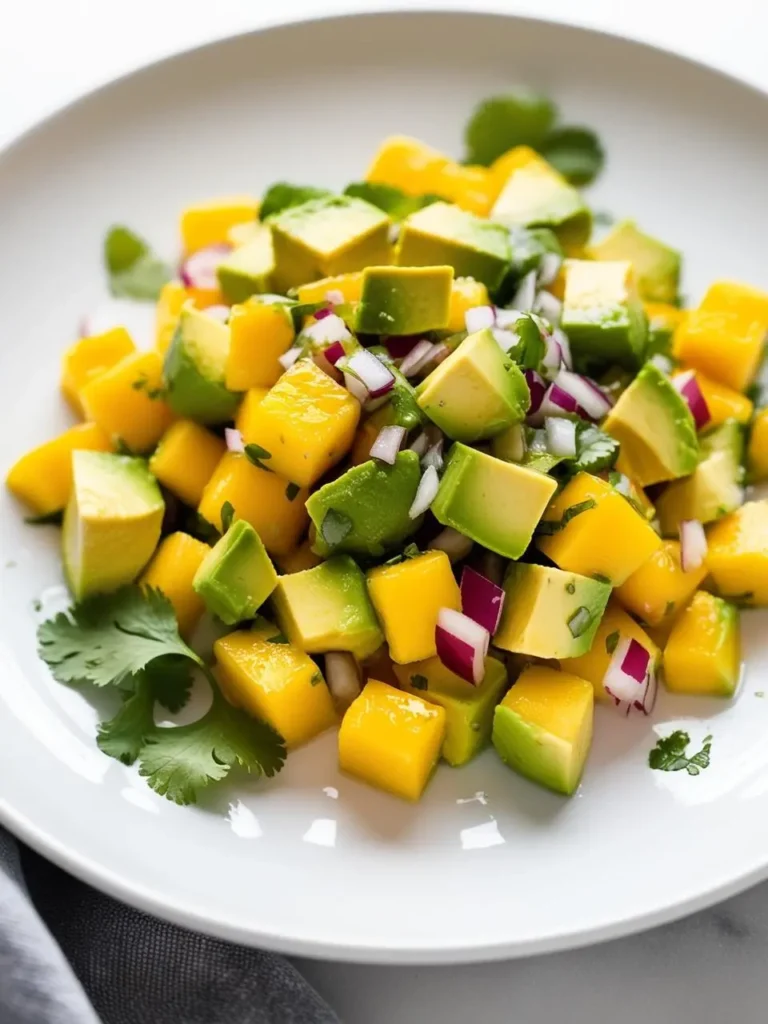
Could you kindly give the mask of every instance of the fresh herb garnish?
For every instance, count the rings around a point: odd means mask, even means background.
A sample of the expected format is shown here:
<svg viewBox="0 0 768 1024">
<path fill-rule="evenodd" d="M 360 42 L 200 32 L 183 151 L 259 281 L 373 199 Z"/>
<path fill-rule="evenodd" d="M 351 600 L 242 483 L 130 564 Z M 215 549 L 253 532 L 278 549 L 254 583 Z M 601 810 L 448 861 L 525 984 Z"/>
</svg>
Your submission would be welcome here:
<svg viewBox="0 0 768 1024">
<path fill-rule="evenodd" d="M 55 510 L 57 511 L 35 516 L 29 516 L 24 518 L 24 522 L 29 525 L 61 525 L 63 521 L 63 510 Z"/>
<path fill-rule="evenodd" d="M 550 536 L 564 529 L 574 518 L 583 513 L 596 507 L 597 503 L 594 498 L 590 498 L 566 508 L 559 520 L 544 520 L 539 523 L 536 532 L 542 536 Z"/>
<path fill-rule="evenodd" d="M 411 559 L 417 557 L 419 557 L 421 553 L 418 547 L 415 543 L 411 542 L 403 548 L 403 555 L 404 559 Z"/>
<path fill-rule="evenodd" d="M 130 457 L 134 457 L 136 453 L 132 450 L 122 438 L 118 437 L 114 440 L 115 448 L 115 453 L 119 455 Z"/>
<path fill-rule="evenodd" d="M 732 595 L 721 595 L 724 599 L 736 604 L 747 604 L 754 599 L 754 591 L 746 591 Z"/>
<path fill-rule="evenodd" d="M 414 689 L 425 690 L 428 688 L 428 679 L 423 675 L 419 674 L 415 674 L 410 677 L 411 684 Z"/>
<path fill-rule="evenodd" d="M 466 127 L 465 138 L 467 153 L 466 163 L 487 166 L 514 146 L 527 145 L 538 150 L 554 125 L 557 115 L 557 109 L 551 100 L 543 95 L 527 89 L 519 89 L 505 95 L 488 98 L 477 106 Z"/>
<path fill-rule="evenodd" d="M 598 582 L 608 585 L 612 585 L 612 581 L 607 575 L 600 573 L 593 573 L 591 576 L 592 579 Z"/>
<path fill-rule="evenodd" d="M 147 243 L 125 226 L 114 226 L 108 231 L 104 245 L 104 259 L 109 278 L 110 290 L 113 296 L 148 301 L 156 301 L 162 288 L 173 276 L 171 268 L 154 254 Z"/>
<path fill-rule="evenodd" d="M 324 517 L 321 526 L 321 534 L 323 539 L 330 549 L 340 545 L 353 528 L 353 523 L 349 516 L 342 512 L 329 508 Z"/>
<path fill-rule="evenodd" d="M 605 640 L 605 646 L 607 654 L 613 654 L 617 647 L 620 637 L 619 631 L 614 631 L 608 635 Z"/>
<path fill-rule="evenodd" d="M 285 492 L 286 498 L 290 501 L 294 501 L 298 495 L 300 491 L 300 486 L 295 483 L 291 482 L 287 486 Z"/>
<path fill-rule="evenodd" d="M 597 135 L 591 129 L 580 127 L 564 127 L 551 131 L 538 150 L 570 183 L 580 186 L 588 184 L 596 178 L 603 168 L 605 155 Z"/>
<path fill-rule="evenodd" d="M 702 749 L 693 756 L 688 757 L 686 752 L 691 737 L 683 730 L 677 730 L 668 736 L 659 738 L 655 747 L 650 751 L 648 760 L 649 766 L 653 769 L 665 771 L 675 771 L 686 770 L 690 776 L 697 776 L 701 771 L 709 766 L 712 741 L 712 735 L 707 735 L 704 739 Z"/>
<path fill-rule="evenodd" d="M 312 199 L 322 198 L 332 195 L 330 191 L 312 186 L 301 186 L 283 182 L 279 182 L 269 187 L 263 196 L 259 211 L 259 218 L 263 221 L 269 217 L 285 209 L 300 205 Z"/>
<path fill-rule="evenodd" d="M 286 636 L 281 632 L 267 639 L 268 643 L 279 645 L 288 645 L 290 642 Z"/>
<path fill-rule="evenodd" d="M 576 459 L 571 465 L 575 472 L 582 471 L 593 473 L 610 468 L 614 465 L 619 453 L 619 444 L 614 438 L 607 434 L 598 427 L 592 424 L 580 426 L 577 432 L 577 454 Z"/>
<path fill-rule="evenodd" d="M 590 627 L 593 617 L 590 609 L 585 606 L 581 606 L 571 615 L 567 621 L 568 628 L 572 635 L 575 639 L 581 637 L 587 630 Z"/>
<path fill-rule="evenodd" d="M 271 453 L 259 445 L 251 443 L 244 446 L 244 453 L 246 457 L 252 464 L 265 471 L 271 472 L 271 469 L 263 464 L 263 460 L 268 460 L 272 457 Z"/>
<path fill-rule="evenodd" d="M 400 221 L 421 209 L 436 202 L 440 202 L 442 197 L 432 194 L 426 194 L 418 196 L 408 195 L 399 188 L 392 185 L 368 182 L 356 182 L 348 185 L 344 191 L 345 195 L 362 199 L 382 210 L 395 222 Z"/>
<path fill-rule="evenodd" d="M 226 533 L 231 526 L 235 515 L 235 509 L 231 502 L 225 501 L 221 508 L 220 517 L 221 519 L 222 533 Z"/>
<path fill-rule="evenodd" d="M 314 672 L 310 679 L 310 685 L 315 686 L 320 684 L 324 681 L 322 673 L 318 670 L 319 671 Z"/>
<path fill-rule="evenodd" d="M 133 381 L 131 385 L 133 390 L 146 392 L 147 397 L 151 400 L 155 400 L 165 398 L 167 394 L 166 388 L 162 387 L 150 387 L 148 378 L 146 374 L 141 374 L 137 380 Z"/>
<path fill-rule="evenodd" d="M 518 342 L 507 352 L 508 356 L 524 370 L 538 370 L 546 350 L 546 345 L 540 329 L 532 317 L 526 313 L 521 316 L 510 328 L 518 337 Z"/>
<path fill-rule="evenodd" d="M 670 601 L 666 602 L 664 614 L 664 617 L 670 616 L 675 609 L 676 605 L 675 601 Z"/>
</svg>

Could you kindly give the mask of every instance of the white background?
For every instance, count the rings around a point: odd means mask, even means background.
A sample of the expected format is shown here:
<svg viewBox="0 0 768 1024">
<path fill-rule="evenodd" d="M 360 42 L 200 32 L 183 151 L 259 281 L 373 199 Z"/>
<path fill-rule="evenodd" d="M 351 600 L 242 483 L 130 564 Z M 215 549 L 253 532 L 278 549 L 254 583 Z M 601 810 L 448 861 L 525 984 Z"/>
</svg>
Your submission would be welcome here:
<svg viewBox="0 0 768 1024">
<path fill-rule="evenodd" d="M 349 1024 L 412 1024 L 435 1021 L 448 1024 L 511 1022 L 515 1024 L 600 1024 L 610 1021 L 632 1024 L 681 1022 L 757 1024 L 766 1020 L 765 962 L 768 951 L 768 886 L 763 886 L 714 910 L 646 935 L 581 951 L 502 964 L 457 968 L 371 968 L 315 962 L 299 965 Z M 646 40 L 706 61 L 768 88 L 768 7 L 763 0 L 735 0 L 711 6 L 692 0 L 491 0 L 485 3 L 375 2 L 337 0 L 151 0 L 0 0 L 0 145 L 45 114 L 104 81 L 166 54 L 272 21 L 362 7 L 481 7 L 573 21 Z"/>
</svg>

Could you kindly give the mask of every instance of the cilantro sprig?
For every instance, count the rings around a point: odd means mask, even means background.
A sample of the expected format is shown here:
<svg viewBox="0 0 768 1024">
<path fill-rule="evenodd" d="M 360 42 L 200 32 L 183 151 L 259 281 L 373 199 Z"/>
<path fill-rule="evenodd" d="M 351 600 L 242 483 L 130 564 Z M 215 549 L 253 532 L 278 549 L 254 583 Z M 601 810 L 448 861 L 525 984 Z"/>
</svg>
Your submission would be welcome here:
<svg viewBox="0 0 768 1024">
<path fill-rule="evenodd" d="M 441 201 L 441 197 L 434 194 L 425 194 L 417 196 L 408 195 L 400 188 L 387 184 L 368 182 L 355 182 L 348 185 L 344 191 L 345 195 L 362 199 L 382 210 L 394 221 L 400 221 L 421 209 L 436 202 Z"/>
<path fill-rule="evenodd" d="M 146 301 L 156 301 L 162 288 L 173 276 L 171 268 L 154 254 L 147 242 L 126 227 L 118 225 L 109 229 L 104 244 L 104 259 L 109 278 L 109 286 L 113 296 Z"/>
<path fill-rule="evenodd" d="M 659 738 L 656 745 L 649 753 L 648 764 L 653 769 L 674 772 L 684 770 L 691 776 L 696 776 L 710 765 L 710 755 L 713 737 L 709 734 L 704 738 L 701 750 L 689 757 L 687 751 L 690 740 L 689 734 L 681 730 L 677 730 L 668 736 Z"/>
</svg>

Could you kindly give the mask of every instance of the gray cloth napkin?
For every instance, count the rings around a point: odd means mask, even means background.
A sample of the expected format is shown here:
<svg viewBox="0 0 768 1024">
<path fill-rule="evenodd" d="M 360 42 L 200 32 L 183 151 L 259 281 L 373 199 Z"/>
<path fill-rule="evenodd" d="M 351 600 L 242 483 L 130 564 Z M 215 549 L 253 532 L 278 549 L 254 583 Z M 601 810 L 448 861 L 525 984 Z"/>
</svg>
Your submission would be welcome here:
<svg viewBox="0 0 768 1024">
<path fill-rule="evenodd" d="M 0 829 L 0 1024 L 339 1024 L 337 1017 L 289 963 L 280 957 L 192 933 L 140 913 L 89 888 L 26 849 L 20 848 L 8 833 Z"/>
</svg>

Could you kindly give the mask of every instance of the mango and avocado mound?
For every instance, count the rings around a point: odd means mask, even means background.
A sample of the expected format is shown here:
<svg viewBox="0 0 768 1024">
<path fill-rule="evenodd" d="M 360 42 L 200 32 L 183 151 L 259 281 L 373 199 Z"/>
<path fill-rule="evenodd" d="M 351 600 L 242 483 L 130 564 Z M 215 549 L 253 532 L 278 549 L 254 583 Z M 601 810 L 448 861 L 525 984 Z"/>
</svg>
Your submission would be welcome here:
<svg viewBox="0 0 768 1024">
<path fill-rule="evenodd" d="M 592 722 L 595 701 L 606 715 L 652 714 L 659 677 L 672 692 L 733 698 L 741 678 L 739 607 L 768 605 L 768 500 L 746 496 L 746 484 L 768 478 L 768 413 L 754 388 L 768 334 L 768 293 L 727 280 L 714 283 L 695 310 L 680 309 L 681 255 L 629 219 L 592 238 L 593 213 L 579 189 L 602 169 L 603 147 L 590 129 L 561 126 L 548 98 L 519 90 L 481 103 L 468 123 L 464 163 L 415 139 L 397 135 L 383 141 L 363 179 L 338 190 L 280 181 L 259 196 L 231 196 L 194 204 L 182 213 L 179 280 L 146 242 L 121 225 L 108 231 L 104 255 L 113 295 L 157 302 L 155 347 L 139 352 L 124 326 L 77 340 L 63 356 L 61 389 L 81 423 L 24 454 L 9 471 L 6 484 L 38 524 L 61 524 L 62 564 L 74 605 L 39 627 L 39 652 L 59 682 L 114 687 L 123 701 L 97 733 L 101 751 L 138 769 L 153 790 L 187 804 L 235 768 L 270 778 L 292 750 L 337 725 L 339 769 L 406 800 L 419 799 L 440 759 L 457 769 L 491 746 L 510 770 L 558 794 L 572 795 L 582 778 L 594 728 L 621 732 L 621 720 Z M 694 776 L 709 765 L 710 738 L 689 758 L 685 733 L 660 738 L 648 764 Z M 189 698 L 193 672 L 202 673 L 213 691 L 209 712 L 191 725 L 158 728 L 155 704 L 177 712 Z"/>
</svg>

